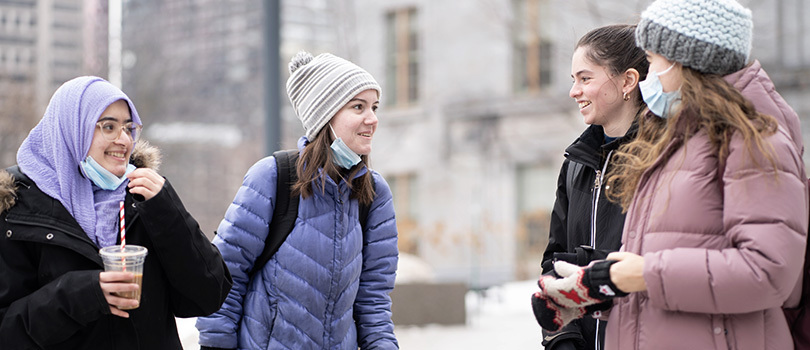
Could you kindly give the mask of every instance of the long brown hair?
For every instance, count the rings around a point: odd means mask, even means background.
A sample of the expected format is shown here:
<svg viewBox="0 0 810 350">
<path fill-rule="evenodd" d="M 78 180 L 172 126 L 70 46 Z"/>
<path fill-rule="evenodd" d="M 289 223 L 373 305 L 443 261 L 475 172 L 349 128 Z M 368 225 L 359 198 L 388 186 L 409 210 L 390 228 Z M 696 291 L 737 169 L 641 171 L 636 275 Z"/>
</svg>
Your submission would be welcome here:
<svg viewBox="0 0 810 350">
<path fill-rule="evenodd" d="M 320 189 L 321 193 L 325 193 L 326 175 L 338 182 L 342 180 L 346 181 L 351 193 L 350 198 L 357 198 L 361 204 L 369 205 L 373 200 L 375 195 L 368 155 L 361 155 L 361 162 L 346 172 L 339 168 L 332 161 L 333 156 L 330 147 L 333 140 L 332 135 L 323 128 L 310 143 L 305 146 L 296 166 L 297 176 L 297 181 L 292 187 L 292 194 L 307 198 L 313 194 L 316 187 Z M 363 164 L 368 168 L 367 172 L 361 176 L 354 178 L 361 169 Z M 348 181 L 345 179 L 353 179 Z"/>
<path fill-rule="evenodd" d="M 649 113 L 640 119 L 638 136 L 635 140 L 620 147 L 616 155 L 615 168 L 608 178 L 606 191 L 610 199 L 619 202 L 625 212 L 631 204 L 642 173 L 651 166 L 662 154 L 668 145 L 674 141 L 684 143 L 699 131 L 705 131 L 720 161 L 724 162 L 728 154 L 730 141 L 734 132 L 739 132 L 743 139 L 751 159 L 756 163 L 753 153 L 755 147 L 775 166 L 772 149 L 763 142 L 763 136 L 772 134 L 777 128 L 776 120 L 772 117 L 757 112 L 752 103 L 742 96 L 740 92 L 718 75 L 700 73 L 688 67 L 682 67 L 681 104 L 672 117 L 664 119 Z"/>
</svg>

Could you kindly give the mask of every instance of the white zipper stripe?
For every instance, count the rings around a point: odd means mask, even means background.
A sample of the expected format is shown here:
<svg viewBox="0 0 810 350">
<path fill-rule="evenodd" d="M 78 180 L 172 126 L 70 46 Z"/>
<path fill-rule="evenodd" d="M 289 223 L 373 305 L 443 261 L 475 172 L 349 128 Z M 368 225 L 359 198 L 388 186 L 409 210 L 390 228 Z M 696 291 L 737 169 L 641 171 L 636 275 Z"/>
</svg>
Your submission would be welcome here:
<svg viewBox="0 0 810 350">
<path fill-rule="evenodd" d="M 600 197 L 602 184 L 603 182 L 605 173 L 613 151 L 612 149 L 607 156 L 605 162 L 601 171 L 597 170 L 596 172 L 595 193 L 595 197 L 593 201 L 592 221 L 591 230 L 591 247 L 596 250 L 596 223 L 598 204 Z M 599 350 L 599 334 L 600 320 L 596 319 L 596 324 L 594 342 L 594 349 Z"/>
</svg>

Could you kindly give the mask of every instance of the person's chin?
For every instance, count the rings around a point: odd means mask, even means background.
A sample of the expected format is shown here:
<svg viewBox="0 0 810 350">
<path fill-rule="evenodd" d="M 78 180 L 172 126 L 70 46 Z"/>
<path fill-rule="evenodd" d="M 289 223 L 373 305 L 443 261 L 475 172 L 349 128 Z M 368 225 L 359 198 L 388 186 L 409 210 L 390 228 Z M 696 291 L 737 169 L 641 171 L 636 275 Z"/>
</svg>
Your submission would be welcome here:
<svg viewBox="0 0 810 350">
<path fill-rule="evenodd" d="M 121 168 L 119 167 L 117 167 L 113 169 L 106 169 L 109 171 L 114 175 L 120 178 L 120 177 L 124 176 L 126 169 L 125 167 Z"/>
</svg>

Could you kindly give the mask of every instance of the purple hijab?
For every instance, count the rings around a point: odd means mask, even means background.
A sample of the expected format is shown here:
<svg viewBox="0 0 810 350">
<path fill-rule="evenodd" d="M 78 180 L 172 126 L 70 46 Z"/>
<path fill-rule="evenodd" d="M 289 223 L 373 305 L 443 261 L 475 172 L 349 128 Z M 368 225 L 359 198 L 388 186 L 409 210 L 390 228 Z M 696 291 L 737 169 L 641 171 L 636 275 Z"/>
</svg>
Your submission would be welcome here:
<svg viewBox="0 0 810 350">
<path fill-rule="evenodd" d="M 115 245 L 118 228 L 118 202 L 124 199 L 127 181 L 123 182 L 117 189 L 110 191 L 99 189 L 83 174 L 79 164 L 86 158 L 95 132 L 97 122 L 102 113 L 109 105 L 118 100 L 125 100 L 128 104 L 133 122 L 140 125 L 141 121 L 131 100 L 118 88 L 101 78 L 90 76 L 84 76 L 65 82 L 53 95 L 42 119 L 31 131 L 20 147 L 17 154 L 17 162 L 21 170 L 46 194 L 59 201 L 77 221 L 88 237 L 100 247 Z"/>
</svg>

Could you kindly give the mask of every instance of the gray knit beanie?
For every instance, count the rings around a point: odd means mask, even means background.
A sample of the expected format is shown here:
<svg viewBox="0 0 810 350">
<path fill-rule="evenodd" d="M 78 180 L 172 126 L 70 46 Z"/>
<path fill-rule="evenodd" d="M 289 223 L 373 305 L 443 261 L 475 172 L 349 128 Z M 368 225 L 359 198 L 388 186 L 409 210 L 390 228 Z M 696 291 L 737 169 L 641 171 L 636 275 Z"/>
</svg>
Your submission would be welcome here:
<svg viewBox="0 0 810 350">
<path fill-rule="evenodd" d="M 313 140 L 318 133 L 344 105 L 361 92 L 371 89 L 377 90 L 378 99 L 381 93 L 381 88 L 372 75 L 358 66 L 346 60 L 328 53 L 321 54 L 316 57 L 307 52 L 302 51 L 295 55 L 289 64 L 290 76 L 287 81 L 286 87 L 289 98 L 296 114 L 301 121 L 306 132 L 305 135 L 308 140 Z"/>
<path fill-rule="evenodd" d="M 636 30 L 636 39 L 638 47 L 661 55 L 671 61 L 675 61 L 702 73 L 726 75 L 741 69 L 746 65 L 750 52 L 753 25 L 751 11 L 733 0 L 656 0 L 642 14 Z"/>
</svg>

